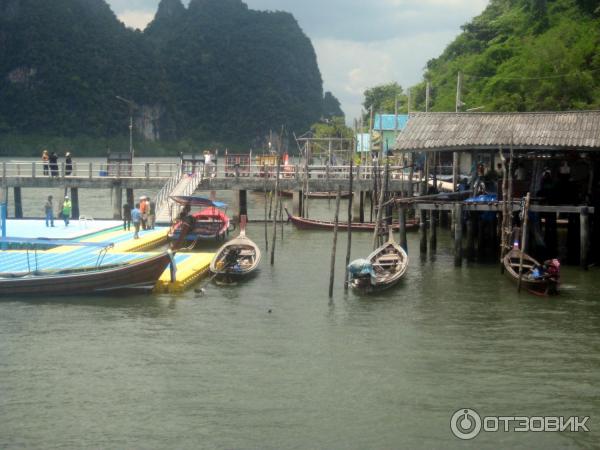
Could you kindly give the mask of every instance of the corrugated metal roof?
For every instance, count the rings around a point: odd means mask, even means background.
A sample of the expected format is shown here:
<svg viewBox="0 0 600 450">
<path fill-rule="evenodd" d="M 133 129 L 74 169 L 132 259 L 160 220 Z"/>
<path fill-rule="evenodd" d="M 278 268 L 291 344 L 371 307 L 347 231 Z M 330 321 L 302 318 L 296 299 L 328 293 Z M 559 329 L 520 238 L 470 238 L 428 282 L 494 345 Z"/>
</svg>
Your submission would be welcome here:
<svg viewBox="0 0 600 450">
<path fill-rule="evenodd" d="M 512 143 L 514 148 L 532 148 L 547 149 L 570 148 L 600 150 L 600 111 L 571 111 L 565 112 L 499 113 L 415 113 L 410 115 L 406 126 L 397 139 L 395 148 L 401 151 L 447 150 L 496 149 L 501 145 L 507 147 Z"/>
</svg>

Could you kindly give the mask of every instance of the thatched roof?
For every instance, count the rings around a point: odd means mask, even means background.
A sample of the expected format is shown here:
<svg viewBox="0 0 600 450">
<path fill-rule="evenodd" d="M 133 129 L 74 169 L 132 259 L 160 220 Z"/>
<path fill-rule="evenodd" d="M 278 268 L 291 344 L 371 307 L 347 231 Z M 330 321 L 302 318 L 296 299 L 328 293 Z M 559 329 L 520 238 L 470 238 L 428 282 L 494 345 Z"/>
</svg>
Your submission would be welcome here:
<svg viewBox="0 0 600 450">
<path fill-rule="evenodd" d="M 531 150 L 561 150 L 565 149 L 600 150 L 600 111 L 575 111 L 571 112 L 494 113 L 419 113 L 411 114 L 406 128 L 398 135 L 395 148 L 400 151 L 429 151 L 496 150 L 501 146 L 506 148 L 512 143 L 514 149 Z"/>
</svg>

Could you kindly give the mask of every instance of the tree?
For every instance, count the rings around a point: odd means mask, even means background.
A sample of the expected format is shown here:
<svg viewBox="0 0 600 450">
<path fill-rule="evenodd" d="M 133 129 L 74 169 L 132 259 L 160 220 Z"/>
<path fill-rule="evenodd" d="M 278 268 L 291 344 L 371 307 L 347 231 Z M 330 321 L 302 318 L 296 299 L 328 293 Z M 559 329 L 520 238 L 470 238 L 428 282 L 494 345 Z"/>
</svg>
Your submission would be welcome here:
<svg viewBox="0 0 600 450">
<path fill-rule="evenodd" d="M 340 102 L 331 92 L 327 91 L 324 95 L 323 102 L 323 118 L 330 119 L 336 117 L 340 117 L 345 118 L 345 115 L 341 108 Z"/>
<path fill-rule="evenodd" d="M 406 111 L 407 97 L 404 93 L 402 88 L 397 82 L 393 82 L 387 84 L 376 86 L 366 90 L 364 94 L 363 108 L 368 111 L 372 108 L 374 113 L 389 113 L 393 114 L 395 111 L 395 107 L 396 99 L 398 99 L 399 105 L 399 109 Z"/>
</svg>

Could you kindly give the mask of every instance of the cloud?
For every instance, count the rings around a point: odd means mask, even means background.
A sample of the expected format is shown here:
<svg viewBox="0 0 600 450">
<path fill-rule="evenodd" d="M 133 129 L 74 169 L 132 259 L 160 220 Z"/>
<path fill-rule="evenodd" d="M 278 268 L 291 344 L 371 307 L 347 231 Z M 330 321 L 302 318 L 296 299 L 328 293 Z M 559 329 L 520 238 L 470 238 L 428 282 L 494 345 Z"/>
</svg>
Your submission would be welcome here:
<svg viewBox="0 0 600 450">
<path fill-rule="evenodd" d="M 319 65 L 324 81 L 324 89 L 332 92 L 338 98 L 349 121 L 360 116 L 363 94 L 366 89 L 379 85 L 395 81 L 405 88 L 415 84 L 421 80 L 424 67 L 428 60 L 439 55 L 445 47 L 455 36 L 457 32 L 442 31 L 435 33 L 421 33 L 408 38 L 399 38 L 374 42 L 361 42 L 327 39 L 318 39 L 314 41 Z"/>
<path fill-rule="evenodd" d="M 489 0 L 372 0 L 368 2 L 361 0 L 243 0 L 252 9 L 291 12 L 313 43 L 324 82 L 324 89 L 332 92 L 340 101 L 349 121 L 359 116 L 364 90 L 377 85 L 397 80 L 404 88 L 421 81 L 424 66 L 429 59 L 439 56 L 445 48 L 460 31 L 460 26 L 482 12 Z M 122 21 L 128 25 L 142 29 L 151 21 L 157 9 L 159 0 L 107 0 Z"/>
<path fill-rule="evenodd" d="M 155 13 L 143 10 L 126 10 L 118 13 L 118 17 L 123 23 L 129 27 L 134 28 L 138 28 L 143 30 L 154 17 Z"/>
</svg>

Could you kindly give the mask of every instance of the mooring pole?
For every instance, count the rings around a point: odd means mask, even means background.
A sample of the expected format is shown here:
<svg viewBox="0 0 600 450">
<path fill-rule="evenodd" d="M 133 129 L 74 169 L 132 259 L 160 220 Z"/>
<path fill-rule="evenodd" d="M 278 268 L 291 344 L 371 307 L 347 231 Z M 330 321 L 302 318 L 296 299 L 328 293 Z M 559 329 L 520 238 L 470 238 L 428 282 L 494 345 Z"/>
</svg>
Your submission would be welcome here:
<svg viewBox="0 0 600 450">
<path fill-rule="evenodd" d="M 275 188 L 274 192 L 275 200 L 275 211 L 273 215 L 273 235 L 271 243 L 271 258 L 270 262 L 273 266 L 275 259 L 276 236 L 277 232 L 277 204 L 279 193 L 279 182 L 280 168 L 279 153 L 276 157 L 277 166 L 276 171 Z"/>
<path fill-rule="evenodd" d="M 525 203 L 523 211 L 523 223 L 522 227 L 521 248 L 518 273 L 518 282 L 517 287 L 519 293 L 521 289 L 523 258 L 527 248 L 528 226 L 528 216 L 530 201 L 530 193 L 528 192 L 526 196 Z"/>
<path fill-rule="evenodd" d="M 335 269 L 335 261 L 337 241 L 338 228 L 339 218 L 339 212 L 341 192 L 341 185 L 338 185 L 338 188 L 336 198 L 336 208 L 334 222 L 334 233 L 332 250 L 330 266 L 329 294 L 329 298 L 332 298 L 333 294 L 334 275 Z"/>
<path fill-rule="evenodd" d="M 354 198 L 353 189 L 353 159 L 351 155 L 350 161 L 349 184 L 348 213 L 347 219 L 348 229 L 347 246 L 345 270 L 344 286 L 344 290 L 348 290 L 348 266 L 350 262 L 351 253 L 352 237 L 352 222 L 353 216 L 352 212 L 353 208 L 353 196 Z"/>
</svg>

